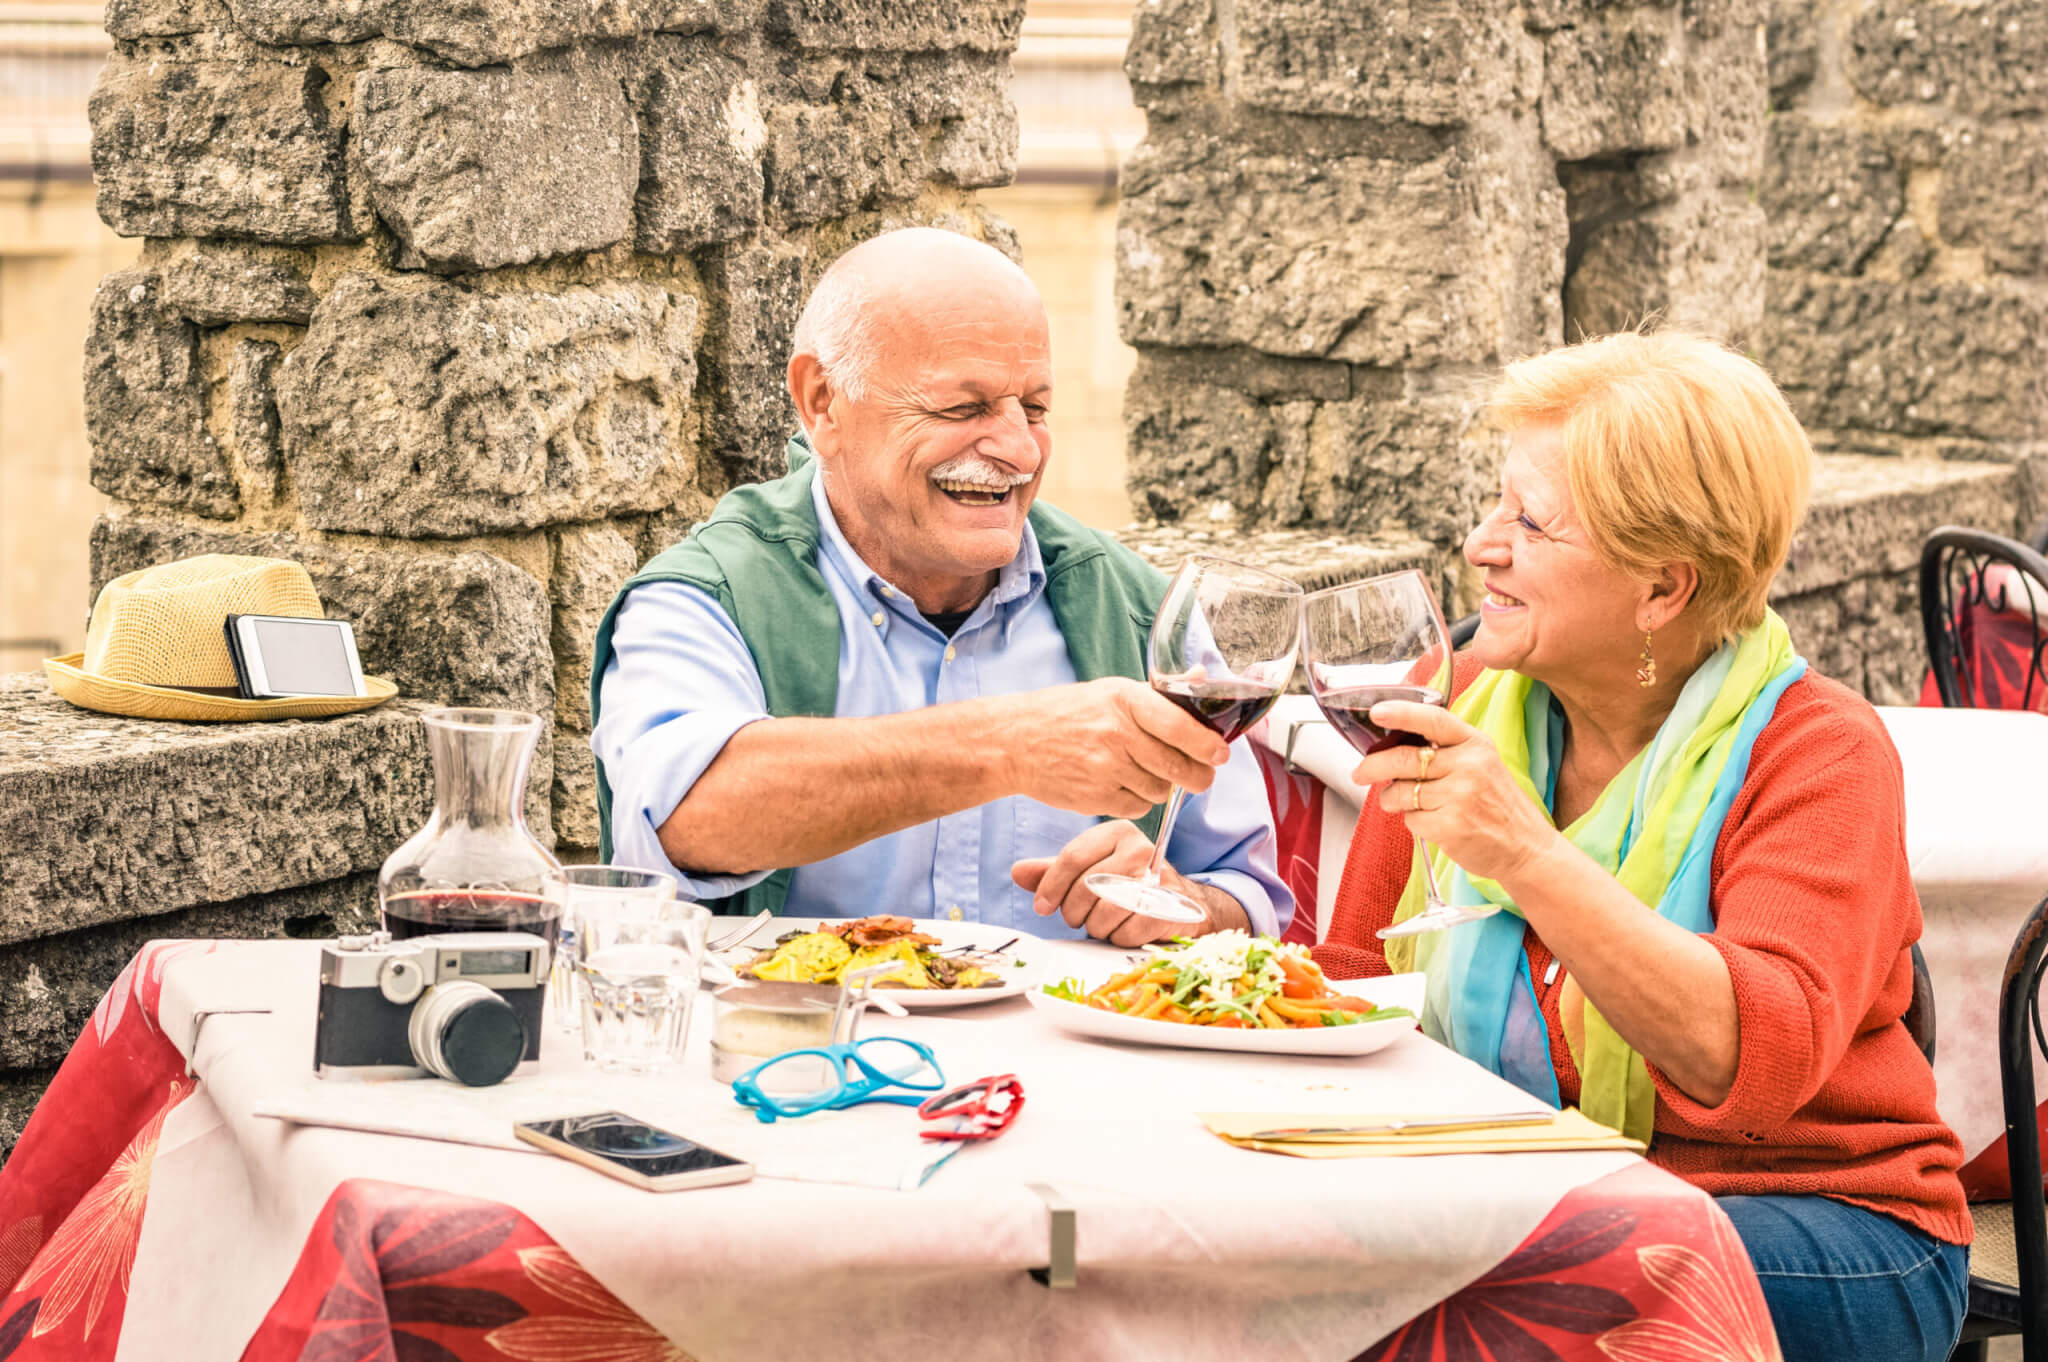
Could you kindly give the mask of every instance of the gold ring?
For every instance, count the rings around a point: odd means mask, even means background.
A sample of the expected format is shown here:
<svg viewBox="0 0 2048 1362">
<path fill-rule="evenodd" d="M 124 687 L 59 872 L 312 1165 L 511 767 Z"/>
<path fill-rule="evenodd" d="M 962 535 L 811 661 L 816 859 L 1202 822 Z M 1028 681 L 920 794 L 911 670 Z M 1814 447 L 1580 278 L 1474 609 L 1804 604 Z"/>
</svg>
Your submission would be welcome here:
<svg viewBox="0 0 2048 1362">
<path fill-rule="evenodd" d="M 1422 811 L 1421 793 L 1422 787 L 1422 782 L 1418 780 L 1413 783 L 1413 793 L 1411 807 L 1411 811 Z"/>
<path fill-rule="evenodd" d="M 1419 781 L 1428 779 L 1428 775 L 1432 761 L 1437 753 L 1433 746 L 1424 745 L 1418 748 L 1418 774 L 1416 778 Z"/>
</svg>

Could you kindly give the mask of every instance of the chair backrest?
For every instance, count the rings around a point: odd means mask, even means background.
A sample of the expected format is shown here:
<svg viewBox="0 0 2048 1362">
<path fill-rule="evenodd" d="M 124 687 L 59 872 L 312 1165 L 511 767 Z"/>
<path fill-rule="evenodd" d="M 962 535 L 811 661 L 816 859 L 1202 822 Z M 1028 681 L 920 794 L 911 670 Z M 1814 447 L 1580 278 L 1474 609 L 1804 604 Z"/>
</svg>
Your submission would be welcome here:
<svg viewBox="0 0 2048 1362">
<path fill-rule="evenodd" d="M 1909 948 L 1913 975 L 1912 990 L 1907 1009 L 1901 1019 L 1911 1038 L 1931 1065 L 1934 1061 L 1937 1037 L 1937 1022 L 1931 977 L 1920 944 L 1916 942 Z"/>
<path fill-rule="evenodd" d="M 1999 1051 L 2008 1161 L 2014 1194 L 2012 1202 L 2024 1355 L 2031 1359 L 2048 1358 L 2048 1210 L 2042 1195 L 2041 1145 L 2036 1106 L 2032 1046 L 2042 1035 L 2039 1007 L 2044 961 L 2048 956 L 2048 898 L 2032 911 L 2013 944 L 2001 986 Z"/>
<path fill-rule="evenodd" d="M 1933 676 L 1943 706 L 2036 709 L 2048 704 L 2048 558 L 2023 543 L 1986 532 L 1946 525 L 1932 532 L 1923 545 L 1920 563 L 1920 609 Z"/>
<path fill-rule="evenodd" d="M 1476 611 L 1451 623 L 1448 628 L 1451 647 L 1454 651 L 1462 648 L 1470 642 L 1478 630 L 1482 616 Z"/>
</svg>

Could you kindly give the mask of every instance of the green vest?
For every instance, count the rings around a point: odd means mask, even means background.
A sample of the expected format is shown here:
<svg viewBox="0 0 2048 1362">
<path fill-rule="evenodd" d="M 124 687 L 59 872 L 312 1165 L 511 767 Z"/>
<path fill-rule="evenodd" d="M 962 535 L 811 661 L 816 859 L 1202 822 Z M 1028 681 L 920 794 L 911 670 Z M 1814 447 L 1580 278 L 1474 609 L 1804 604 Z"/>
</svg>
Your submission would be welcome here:
<svg viewBox="0 0 2048 1362">
<path fill-rule="evenodd" d="M 755 661 L 770 715 L 832 717 L 836 711 L 840 616 L 817 562 L 821 532 L 811 495 L 816 463 L 801 434 L 787 444 L 789 472 L 776 481 L 739 487 L 726 495 L 685 541 L 657 555 L 623 586 L 598 627 L 591 673 L 591 713 L 596 723 L 617 613 L 630 590 L 656 580 L 688 583 L 710 595 L 734 623 Z M 1165 577 L 1118 543 L 1042 502 L 1028 516 L 1043 559 L 1046 595 L 1080 681 L 1115 676 L 1146 679 L 1148 630 L 1168 584 Z M 719 912 L 781 911 L 794 870 L 783 867 L 749 890 L 709 905 Z M 611 857 L 611 791 L 601 760 L 595 774 L 603 860 Z M 1163 809 L 1155 807 L 1138 825 L 1155 837 Z"/>
</svg>

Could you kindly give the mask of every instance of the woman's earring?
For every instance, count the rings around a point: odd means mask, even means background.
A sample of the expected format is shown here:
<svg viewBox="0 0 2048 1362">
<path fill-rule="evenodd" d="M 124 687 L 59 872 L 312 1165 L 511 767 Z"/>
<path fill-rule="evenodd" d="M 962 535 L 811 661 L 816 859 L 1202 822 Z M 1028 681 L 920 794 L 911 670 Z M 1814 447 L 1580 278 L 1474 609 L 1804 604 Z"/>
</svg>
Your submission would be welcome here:
<svg viewBox="0 0 2048 1362">
<path fill-rule="evenodd" d="M 1646 631 L 1640 665 L 1635 673 L 1639 687 L 1650 688 L 1656 684 L 1656 663 L 1652 650 L 1652 631 Z"/>
</svg>

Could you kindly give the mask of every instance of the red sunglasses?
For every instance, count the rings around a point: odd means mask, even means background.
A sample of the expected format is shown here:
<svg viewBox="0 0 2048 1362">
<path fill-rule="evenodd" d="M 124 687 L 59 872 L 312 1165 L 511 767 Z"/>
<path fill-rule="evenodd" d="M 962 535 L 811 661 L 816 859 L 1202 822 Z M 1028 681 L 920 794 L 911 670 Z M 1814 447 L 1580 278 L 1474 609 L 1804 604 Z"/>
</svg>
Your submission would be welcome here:
<svg viewBox="0 0 2048 1362">
<path fill-rule="evenodd" d="M 919 1132 L 923 1138 L 935 1140 L 991 1140 L 1008 1128 L 1024 1104 L 1024 1088 L 1013 1073 L 984 1077 L 925 1101 L 918 1109 L 921 1118 L 928 1121 L 959 1119 L 963 1122 L 957 1129 L 924 1129 Z"/>
</svg>

